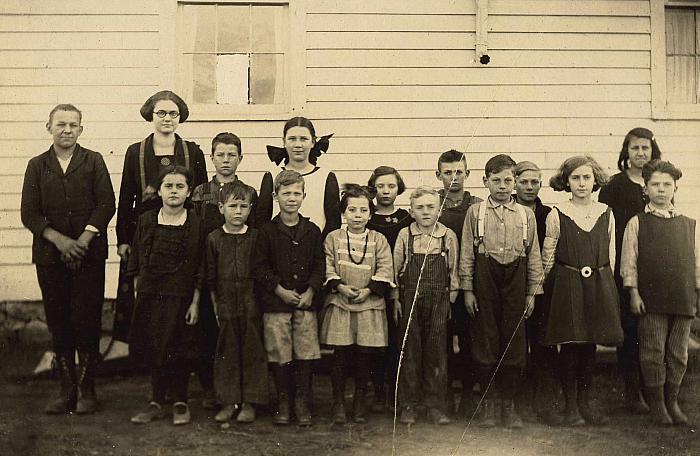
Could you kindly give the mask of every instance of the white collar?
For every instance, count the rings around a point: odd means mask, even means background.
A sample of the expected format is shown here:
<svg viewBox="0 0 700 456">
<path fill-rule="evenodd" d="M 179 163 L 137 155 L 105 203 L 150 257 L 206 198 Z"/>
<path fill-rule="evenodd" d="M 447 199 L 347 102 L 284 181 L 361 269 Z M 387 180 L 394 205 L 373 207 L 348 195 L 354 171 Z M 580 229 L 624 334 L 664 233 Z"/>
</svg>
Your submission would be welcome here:
<svg viewBox="0 0 700 456">
<path fill-rule="evenodd" d="M 243 234 L 247 233 L 248 229 L 248 225 L 244 225 L 243 229 L 240 231 L 236 232 L 232 232 L 227 229 L 225 223 L 222 227 L 223 231 L 228 234 Z"/>
<path fill-rule="evenodd" d="M 555 205 L 558 210 L 568 216 L 573 220 L 578 220 L 582 218 L 597 219 L 608 209 L 608 205 L 595 201 L 591 200 L 591 204 L 587 207 L 583 206 L 575 206 L 571 199 L 563 203 Z"/>
<path fill-rule="evenodd" d="M 164 218 L 163 209 L 161 208 L 158 213 L 158 224 L 163 225 L 176 226 L 180 226 L 184 225 L 187 219 L 187 210 L 183 210 L 182 214 L 176 219 L 169 222 L 166 222 Z"/>
</svg>

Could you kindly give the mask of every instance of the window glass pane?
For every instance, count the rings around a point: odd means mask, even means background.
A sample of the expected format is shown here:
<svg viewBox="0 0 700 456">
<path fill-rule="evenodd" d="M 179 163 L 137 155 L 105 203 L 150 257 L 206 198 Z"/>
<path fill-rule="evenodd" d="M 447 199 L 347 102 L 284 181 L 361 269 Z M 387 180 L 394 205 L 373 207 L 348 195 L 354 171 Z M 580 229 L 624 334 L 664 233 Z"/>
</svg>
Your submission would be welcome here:
<svg viewBox="0 0 700 456">
<path fill-rule="evenodd" d="M 215 5 L 182 5 L 182 9 L 180 13 L 183 20 L 183 30 L 178 32 L 183 43 L 183 52 L 215 52 Z"/>
<path fill-rule="evenodd" d="M 695 12 L 695 46 L 696 54 L 700 54 L 700 9 L 696 9 Z"/>
<path fill-rule="evenodd" d="M 250 6 L 246 5 L 218 5 L 217 10 L 218 40 L 218 53 L 246 53 L 250 52 Z"/>
<path fill-rule="evenodd" d="M 227 54 L 217 56 L 216 80 L 217 90 L 216 100 L 220 104 L 248 104 L 249 88 L 249 58 L 248 54 Z"/>
<path fill-rule="evenodd" d="M 697 71 L 695 67 L 696 57 L 680 56 L 668 56 L 666 65 L 667 71 L 667 99 L 668 103 L 696 103 Z"/>
<path fill-rule="evenodd" d="M 190 56 L 193 61 L 192 97 L 194 103 L 216 103 L 216 83 L 215 79 L 216 69 L 216 55 L 210 54 L 195 54 Z"/>
<path fill-rule="evenodd" d="M 666 51 L 667 55 L 691 55 L 695 53 L 695 15 L 693 9 L 684 9 L 670 8 L 665 10 L 666 20 Z"/>
<path fill-rule="evenodd" d="M 251 104 L 280 104 L 284 103 L 284 55 L 278 54 L 253 54 L 251 57 L 250 82 L 250 99 Z"/>
<path fill-rule="evenodd" d="M 286 10 L 284 6 L 253 6 L 251 12 L 252 18 L 252 52 L 284 52 L 282 40 L 280 38 L 288 28 L 284 21 Z"/>
</svg>

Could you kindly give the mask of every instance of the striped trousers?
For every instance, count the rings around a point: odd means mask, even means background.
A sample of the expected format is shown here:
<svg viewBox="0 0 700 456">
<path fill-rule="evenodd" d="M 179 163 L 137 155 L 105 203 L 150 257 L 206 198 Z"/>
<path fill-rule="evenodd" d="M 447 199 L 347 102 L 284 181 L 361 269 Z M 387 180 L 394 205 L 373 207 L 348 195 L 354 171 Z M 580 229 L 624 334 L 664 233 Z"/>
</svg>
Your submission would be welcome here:
<svg viewBox="0 0 700 456">
<path fill-rule="evenodd" d="M 688 346 L 692 317 L 667 314 L 649 313 L 639 317 L 638 330 L 640 359 L 642 373 L 645 386 L 650 387 L 657 387 L 666 384 L 680 385 L 686 370 L 688 357 Z"/>
<path fill-rule="evenodd" d="M 450 307 L 448 291 L 421 290 L 416 300 L 410 327 L 408 318 L 413 302 L 413 289 L 408 293 L 404 293 L 402 302 L 403 314 L 400 323 L 400 332 L 402 336 L 408 333 L 399 375 L 399 400 L 403 406 L 414 406 L 421 403 L 427 407 L 447 411 L 447 394 L 448 388 L 447 365 L 447 324 Z"/>
</svg>

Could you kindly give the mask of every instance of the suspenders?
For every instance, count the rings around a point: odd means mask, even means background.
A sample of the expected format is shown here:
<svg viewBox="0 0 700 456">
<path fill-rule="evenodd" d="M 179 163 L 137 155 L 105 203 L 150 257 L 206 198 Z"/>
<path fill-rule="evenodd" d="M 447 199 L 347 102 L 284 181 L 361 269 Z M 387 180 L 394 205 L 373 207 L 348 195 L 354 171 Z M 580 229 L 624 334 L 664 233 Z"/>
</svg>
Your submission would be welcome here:
<svg viewBox="0 0 700 456">
<path fill-rule="evenodd" d="M 142 195 L 142 200 L 145 195 L 145 190 L 147 186 L 146 182 L 145 165 L 145 155 L 146 137 L 140 142 L 139 155 L 139 167 L 141 187 Z M 185 166 L 188 170 L 190 167 L 190 159 L 188 147 L 186 141 L 180 139 L 180 143 L 182 144 L 184 153 Z"/>
<path fill-rule="evenodd" d="M 483 238 L 485 230 L 486 202 L 480 202 L 479 205 L 476 236 L 474 238 L 475 251 L 481 243 L 483 245 Z M 528 222 L 527 215 L 522 205 L 516 203 L 515 206 L 522 222 L 522 238 L 523 244 L 526 249 L 528 248 Z"/>
</svg>

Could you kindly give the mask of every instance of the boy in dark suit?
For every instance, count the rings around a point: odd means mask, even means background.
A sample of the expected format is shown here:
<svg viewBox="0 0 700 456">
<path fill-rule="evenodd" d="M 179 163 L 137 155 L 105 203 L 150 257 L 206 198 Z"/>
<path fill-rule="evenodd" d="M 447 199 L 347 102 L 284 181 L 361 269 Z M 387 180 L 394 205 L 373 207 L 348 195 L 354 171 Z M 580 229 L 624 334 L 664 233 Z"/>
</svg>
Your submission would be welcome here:
<svg viewBox="0 0 700 456">
<path fill-rule="evenodd" d="M 303 177 L 294 170 L 283 170 L 274 180 L 275 198 L 279 205 L 280 213 L 260 228 L 257 240 L 253 273 L 256 281 L 256 292 L 263 314 L 264 342 L 277 393 L 278 403 L 273 415 L 273 423 L 285 425 L 290 423 L 290 398 L 292 370 L 295 382 L 294 412 L 299 426 L 309 426 L 313 423 L 310 410 L 313 360 L 320 359 L 320 352 L 314 296 L 318 294 L 324 277 L 325 259 L 321 229 L 307 218 L 302 216 L 299 210 L 306 195 Z"/>
<path fill-rule="evenodd" d="M 57 359 L 61 384 L 60 393 L 46 405 L 45 412 L 51 414 L 71 412 L 93 413 L 97 405 L 94 387 L 94 373 L 98 361 L 102 306 L 104 297 L 105 261 L 107 257 L 107 226 L 115 212 L 115 196 L 108 171 L 101 155 L 97 152 L 82 148 L 76 141 L 83 130 L 80 111 L 71 104 L 59 104 L 51 111 L 46 127 L 53 138 L 53 143 L 49 150 L 29 161 L 24 178 L 21 206 L 22 223 L 33 233 L 32 260 L 35 264 L 47 321 Z M 76 349 L 79 357 L 79 367 L 76 372 L 75 359 Z"/>
</svg>

